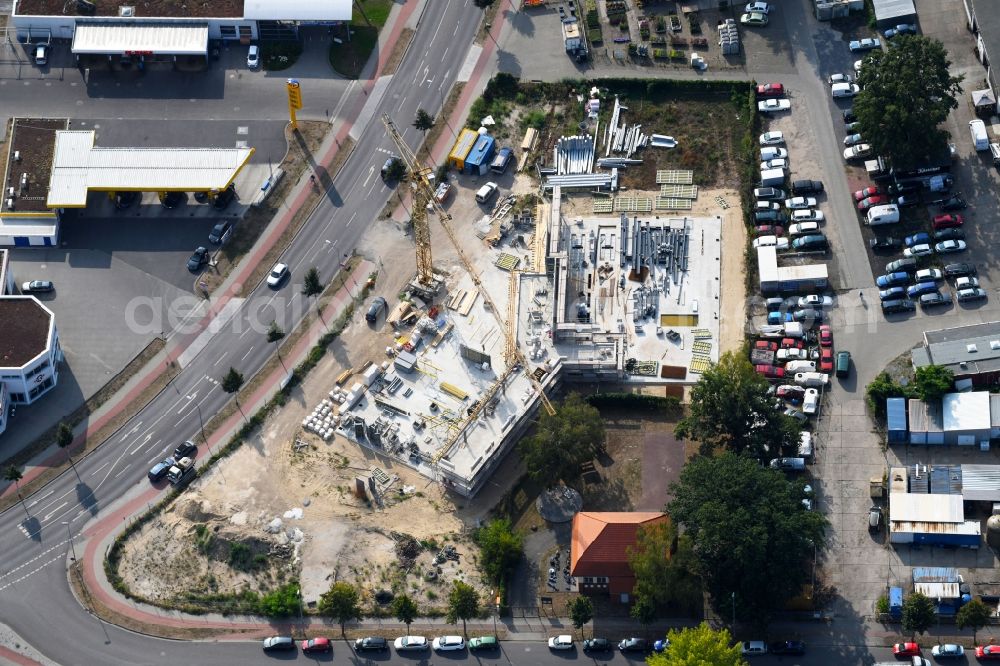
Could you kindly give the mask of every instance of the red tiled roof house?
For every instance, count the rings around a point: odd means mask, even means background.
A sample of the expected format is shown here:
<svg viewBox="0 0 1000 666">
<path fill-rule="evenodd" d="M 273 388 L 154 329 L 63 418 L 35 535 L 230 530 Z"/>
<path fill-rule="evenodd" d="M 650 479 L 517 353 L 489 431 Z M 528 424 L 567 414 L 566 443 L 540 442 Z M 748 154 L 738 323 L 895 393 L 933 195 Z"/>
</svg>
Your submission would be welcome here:
<svg viewBox="0 0 1000 666">
<path fill-rule="evenodd" d="M 629 603 L 635 580 L 633 573 L 628 563 L 628 549 L 636 547 L 638 527 L 666 523 L 670 520 L 665 514 L 654 512 L 579 512 L 573 517 L 571 548 L 571 575 L 577 579 L 578 590 L 585 594 L 606 594 L 622 603 Z"/>
</svg>

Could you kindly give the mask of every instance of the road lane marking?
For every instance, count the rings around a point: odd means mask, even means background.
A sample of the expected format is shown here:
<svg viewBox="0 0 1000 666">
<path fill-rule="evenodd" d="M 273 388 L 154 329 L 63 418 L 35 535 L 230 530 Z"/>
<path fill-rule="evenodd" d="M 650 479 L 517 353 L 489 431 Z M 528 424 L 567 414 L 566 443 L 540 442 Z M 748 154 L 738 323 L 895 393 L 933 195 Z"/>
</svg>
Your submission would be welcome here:
<svg viewBox="0 0 1000 666">
<path fill-rule="evenodd" d="M 241 361 L 246 359 L 249 354 L 250 354 L 254 347 L 252 345 L 243 356 L 242 355 Z"/>
<path fill-rule="evenodd" d="M 53 514 L 61 509 L 69 503 L 66 501 L 61 504 L 48 513 L 43 517 L 41 522 L 47 522 Z"/>
<path fill-rule="evenodd" d="M 55 489 L 51 489 L 46 493 L 36 499 L 27 506 L 33 507 L 39 503 L 39 502 L 47 497 L 53 493 Z"/>
<path fill-rule="evenodd" d="M 109 460 L 102 465 L 91 473 L 90 476 L 94 476 L 95 475 L 110 464 Z"/>
<path fill-rule="evenodd" d="M 115 479 L 119 477 L 127 471 L 128 471 L 128 467 L 126 466 L 125 466 L 115 475 Z"/>
</svg>

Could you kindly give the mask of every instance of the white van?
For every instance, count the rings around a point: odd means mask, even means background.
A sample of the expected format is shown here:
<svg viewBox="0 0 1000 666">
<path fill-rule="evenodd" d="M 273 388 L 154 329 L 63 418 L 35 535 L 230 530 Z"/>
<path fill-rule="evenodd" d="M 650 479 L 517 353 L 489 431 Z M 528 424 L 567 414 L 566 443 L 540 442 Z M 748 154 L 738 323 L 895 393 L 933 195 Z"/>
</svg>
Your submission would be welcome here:
<svg viewBox="0 0 1000 666">
<path fill-rule="evenodd" d="M 775 168 L 771 169 L 766 169 L 761 171 L 761 179 L 760 184 L 765 187 L 769 186 L 773 187 L 783 185 L 786 178 L 786 171 L 782 168 Z"/>
<path fill-rule="evenodd" d="M 812 433 L 808 431 L 802 431 L 800 434 L 800 441 L 797 452 L 799 457 L 806 459 L 807 461 L 813 459 L 813 446 Z"/>
<path fill-rule="evenodd" d="M 476 192 L 475 197 L 476 201 L 481 204 L 485 203 L 491 199 L 498 190 L 498 185 L 494 182 L 489 182 L 484 185 Z"/>
<path fill-rule="evenodd" d="M 899 210 L 897 204 L 883 205 L 875 206 L 868 210 L 866 221 L 869 226 L 873 226 L 898 223 L 900 220 Z"/>
<path fill-rule="evenodd" d="M 857 84 L 843 82 L 841 83 L 832 83 L 831 90 L 832 97 L 837 98 L 853 97 L 853 96 L 857 95 L 860 90 Z"/>
<path fill-rule="evenodd" d="M 978 119 L 969 121 L 970 132 L 976 151 L 983 151 L 989 149 L 989 141 L 984 121 Z"/>
<path fill-rule="evenodd" d="M 990 149 L 994 166 L 1000 168 L 1000 144 L 994 143 L 990 143 Z"/>
</svg>

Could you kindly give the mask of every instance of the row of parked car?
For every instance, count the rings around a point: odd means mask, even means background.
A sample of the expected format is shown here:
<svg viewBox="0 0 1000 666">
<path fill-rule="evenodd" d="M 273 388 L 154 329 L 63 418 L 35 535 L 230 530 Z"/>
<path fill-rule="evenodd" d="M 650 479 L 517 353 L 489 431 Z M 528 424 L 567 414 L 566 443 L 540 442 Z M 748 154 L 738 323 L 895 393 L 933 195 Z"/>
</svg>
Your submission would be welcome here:
<svg viewBox="0 0 1000 666">
<path fill-rule="evenodd" d="M 422 652 L 432 648 L 437 652 L 459 651 L 467 648 L 472 651 L 499 649 L 499 642 L 495 636 L 487 636 L 475 637 L 466 642 L 462 636 L 450 635 L 437 637 L 430 641 L 424 636 L 403 636 L 395 639 L 391 645 L 398 652 Z M 372 636 L 357 639 L 354 644 L 354 650 L 359 653 L 364 652 L 384 652 L 389 650 L 389 640 L 383 637 Z M 287 636 L 275 636 L 264 639 L 262 647 L 265 652 L 280 651 L 291 651 L 299 647 L 294 638 Z M 331 639 L 323 637 L 302 640 L 300 646 L 303 653 L 310 654 L 331 652 L 333 648 Z"/>
<path fill-rule="evenodd" d="M 976 266 L 970 263 L 955 263 L 946 265 L 943 269 L 933 268 L 919 269 L 917 260 L 912 257 L 905 257 L 886 264 L 886 273 L 876 278 L 882 310 L 887 313 L 915 311 L 917 304 L 925 308 L 952 303 L 952 298 L 950 294 L 942 290 L 943 285 L 951 280 L 955 293 L 955 300 L 962 303 L 976 302 L 987 298 L 987 292 L 979 285 Z"/>
</svg>

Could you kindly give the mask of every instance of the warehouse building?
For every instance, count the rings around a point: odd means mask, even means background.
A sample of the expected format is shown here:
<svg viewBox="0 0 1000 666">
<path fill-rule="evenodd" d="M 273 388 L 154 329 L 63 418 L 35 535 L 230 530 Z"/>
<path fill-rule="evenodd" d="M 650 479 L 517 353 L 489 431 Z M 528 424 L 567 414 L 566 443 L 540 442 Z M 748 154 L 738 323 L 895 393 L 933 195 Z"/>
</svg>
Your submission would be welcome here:
<svg viewBox="0 0 1000 666">
<path fill-rule="evenodd" d="M 914 369 L 931 365 L 938 365 L 951 370 L 957 383 L 967 379 L 973 387 L 982 388 L 988 387 L 1000 381 L 1000 321 L 989 322 L 933 331 L 926 331 L 923 335 L 923 345 L 913 349 L 911 356 Z"/>
<path fill-rule="evenodd" d="M 327 25 L 350 20 L 352 13 L 351 0 L 328 0 L 324 2 L 305 0 L 208 0 L 196 3 L 123 3 L 104 0 L 14 0 L 11 23 L 21 43 L 47 42 L 53 39 L 72 40 L 72 53 L 78 57 L 103 56 L 122 66 L 130 65 L 134 60 L 140 68 L 144 62 L 176 62 L 179 58 L 192 57 L 207 60 L 209 53 L 209 40 L 237 40 L 243 43 L 280 36 L 295 38 L 300 25 Z"/>
<path fill-rule="evenodd" d="M 930 402 L 914 399 L 909 400 L 909 428 L 911 444 L 972 446 L 983 443 L 988 447 L 992 429 L 991 398 L 989 392 L 947 393 L 940 402 L 934 401 Z"/>
<path fill-rule="evenodd" d="M 978 548 L 981 542 L 981 527 L 978 521 L 965 519 L 960 470 L 948 467 L 937 473 L 936 480 L 932 488 L 932 480 L 936 477 L 926 466 L 916 465 L 911 468 L 905 467 L 892 467 L 889 474 L 890 487 L 888 524 L 891 543 L 898 545 L 921 545 Z"/>
<path fill-rule="evenodd" d="M 914 5 L 913 0 L 873 0 L 873 8 L 875 16 L 877 29 L 883 31 L 901 24 L 915 24 L 917 20 L 917 12 Z"/>
<path fill-rule="evenodd" d="M 803 292 L 812 292 L 826 289 L 829 285 L 828 271 L 825 264 L 807 264 L 778 267 L 776 247 L 771 246 L 757 248 L 760 289 L 763 294 L 773 294 Z"/>
</svg>

